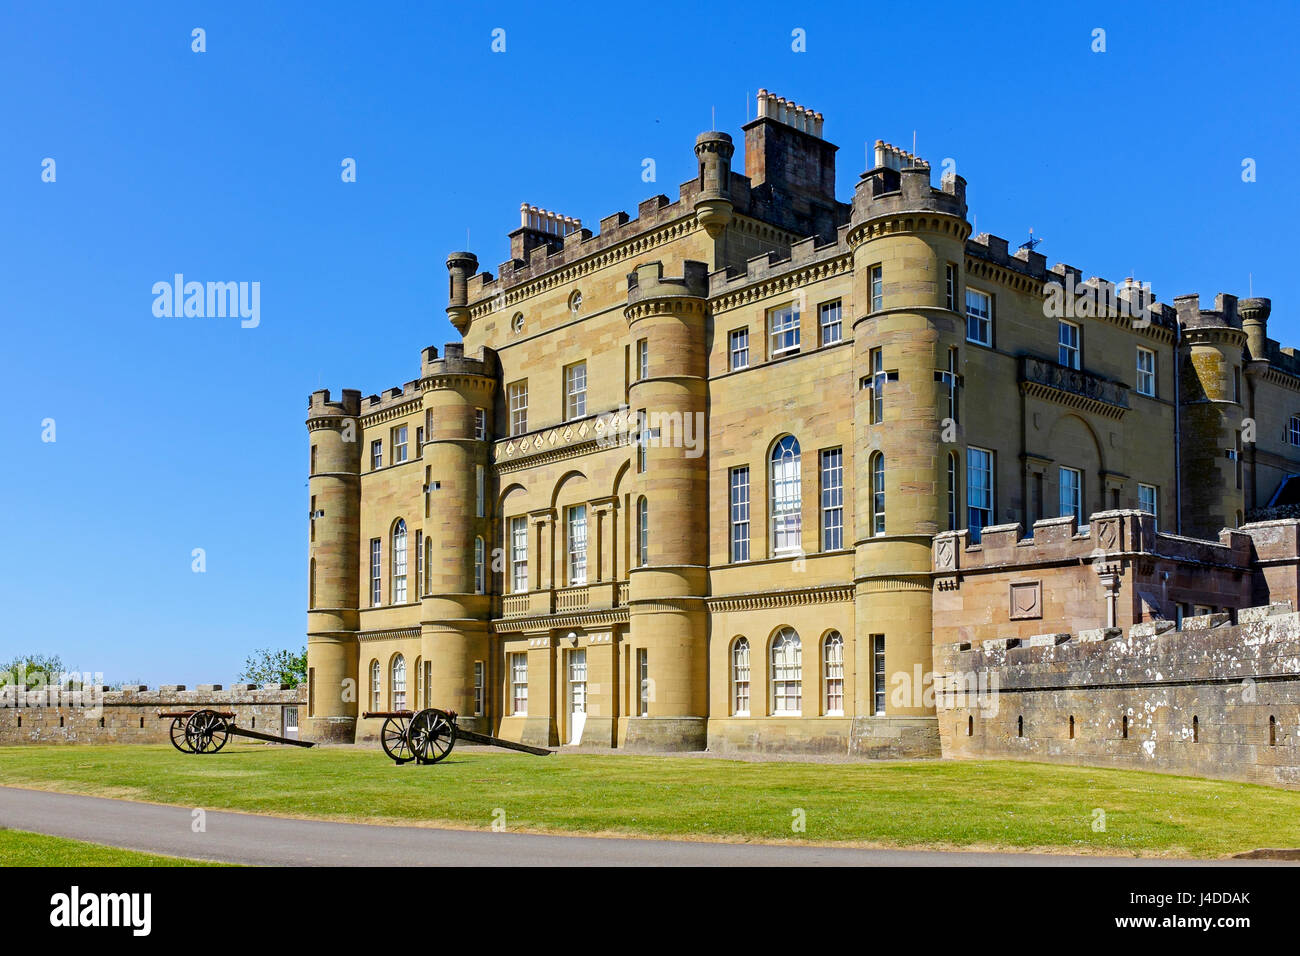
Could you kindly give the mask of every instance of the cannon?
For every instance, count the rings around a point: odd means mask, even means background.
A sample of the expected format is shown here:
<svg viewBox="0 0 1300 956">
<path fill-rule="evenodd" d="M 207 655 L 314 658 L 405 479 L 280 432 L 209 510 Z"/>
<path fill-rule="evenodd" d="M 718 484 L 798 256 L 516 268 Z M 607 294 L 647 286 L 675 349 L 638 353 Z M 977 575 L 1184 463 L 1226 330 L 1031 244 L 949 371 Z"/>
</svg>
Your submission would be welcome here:
<svg viewBox="0 0 1300 956">
<path fill-rule="evenodd" d="M 426 708 L 417 712 L 409 710 L 363 712 L 363 718 L 385 718 L 380 733 L 381 747 L 398 766 L 414 760 L 418 764 L 433 764 L 445 759 L 451 752 L 457 740 L 497 747 L 540 756 L 552 755 L 552 750 L 513 742 L 467 730 L 458 726 L 456 712 L 432 708 Z"/>
<path fill-rule="evenodd" d="M 312 747 L 315 743 L 265 733 L 237 726 L 233 721 L 235 715 L 231 712 L 221 712 L 209 709 L 161 712 L 156 715 L 161 719 L 171 718 L 170 737 L 172 745 L 181 752 L 195 754 L 209 754 L 219 752 L 233 735 L 274 743 L 303 747 Z"/>
</svg>

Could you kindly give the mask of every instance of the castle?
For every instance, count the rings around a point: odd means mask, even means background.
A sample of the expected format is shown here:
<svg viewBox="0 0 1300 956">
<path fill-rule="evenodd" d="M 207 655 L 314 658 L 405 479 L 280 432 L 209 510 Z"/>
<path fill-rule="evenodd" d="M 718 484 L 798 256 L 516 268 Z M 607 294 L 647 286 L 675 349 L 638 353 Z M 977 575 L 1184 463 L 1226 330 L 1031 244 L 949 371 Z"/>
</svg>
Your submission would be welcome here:
<svg viewBox="0 0 1300 956">
<path fill-rule="evenodd" d="M 848 204 L 834 195 L 836 147 L 823 138 L 823 115 L 760 90 L 756 118 L 744 125 L 744 174 L 733 170 L 733 137 L 713 130 L 696 138 L 697 171 L 673 201 L 662 194 L 602 220 L 595 234 L 577 220 L 526 204 L 495 277 L 469 251 L 450 254 L 448 316 L 463 341 L 422 351 L 418 378 L 374 396 L 311 394 L 307 739 L 353 741 L 378 733 L 364 712 L 434 706 L 458 712 L 465 726 L 525 743 L 658 750 L 799 750 L 876 755 L 936 754 L 976 720 L 924 693 L 931 672 L 949 675 L 986 642 L 1032 641 L 1042 634 L 1199 619 L 1296 599 L 1296 522 L 1275 522 L 1300 495 L 1300 356 L 1267 337 L 1270 300 L 1219 295 L 1209 310 L 1192 294 L 1165 306 L 1133 279 L 1116 286 L 991 235 L 972 236 L 964 180 L 880 141 Z"/>
</svg>

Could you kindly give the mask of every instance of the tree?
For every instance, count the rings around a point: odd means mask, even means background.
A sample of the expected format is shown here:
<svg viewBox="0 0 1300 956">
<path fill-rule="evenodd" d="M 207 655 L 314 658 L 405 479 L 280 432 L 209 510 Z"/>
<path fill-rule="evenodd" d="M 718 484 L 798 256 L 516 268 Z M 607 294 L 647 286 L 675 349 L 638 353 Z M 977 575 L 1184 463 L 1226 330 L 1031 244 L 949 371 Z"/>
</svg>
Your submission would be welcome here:
<svg viewBox="0 0 1300 956">
<path fill-rule="evenodd" d="M 300 653 L 284 650 L 261 649 L 256 651 L 245 660 L 243 669 L 238 678 L 241 682 L 266 683 L 282 683 L 295 688 L 306 681 L 307 655 L 305 646 Z"/>
<path fill-rule="evenodd" d="M 58 682 L 63 676 L 65 669 L 60 656 L 56 654 L 37 654 L 19 654 L 0 668 L 0 684 L 38 687 Z"/>
</svg>

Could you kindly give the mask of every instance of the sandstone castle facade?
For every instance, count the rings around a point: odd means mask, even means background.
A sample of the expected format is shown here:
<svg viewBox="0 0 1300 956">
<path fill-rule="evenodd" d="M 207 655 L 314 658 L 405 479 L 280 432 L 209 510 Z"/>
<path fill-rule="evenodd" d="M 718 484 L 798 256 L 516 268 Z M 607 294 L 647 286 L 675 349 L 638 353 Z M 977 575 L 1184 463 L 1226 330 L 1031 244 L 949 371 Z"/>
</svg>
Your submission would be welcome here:
<svg viewBox="0 0 1300 956">
<path fill-rule="evenodd" d="M 602 220 L 596 234 L 573 219 L 525 205 L 507 260 L 491 275 L 470 251 L 450 254 L 448 315 L 463 341 L 421 353 L 419 378 L 374 396 L 311 394 L 307 738 L 355 740 L 378 732 L 363 711 L 439 706 L 475 729 L 530 743 L 652 749 L 815 750 L 870 754 L 926 754 L 975 728 L 974 715 L 937 706 L 924 685 L 991 640 L 1005 653 L 1038 634 L 1170 622 L 1295 598 L 1295 528 L 1253 523 L 1300 498 L 1300 358 L 1267 337 L 1268 299 L 1221 296 L 1206 310 L 1193 294 L 1162 305 L 1134 281 L 1115 286 L 990 235 L 973 236 L 962 177 L 935 178 L 924 160 L 880 142 L 849 203 L 835 197 L 836 147 L 822 137 L 822 115 L 760 91 L 757 118 L 745 125 L 742 175 L 731 135 L 706 131 L 696 141 L 697 172 L 672 201 L 662 194 Z"/>
</svg>

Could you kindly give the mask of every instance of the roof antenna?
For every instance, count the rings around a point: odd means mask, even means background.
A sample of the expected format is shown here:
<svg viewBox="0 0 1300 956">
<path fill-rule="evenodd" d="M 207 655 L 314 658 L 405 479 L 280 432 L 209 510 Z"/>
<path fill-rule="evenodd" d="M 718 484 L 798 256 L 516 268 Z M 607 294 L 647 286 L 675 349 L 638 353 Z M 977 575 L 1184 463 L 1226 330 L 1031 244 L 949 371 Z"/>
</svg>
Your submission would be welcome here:
<svg viewBox="0 0 1300 956">
<path fill-rule="evenodd" d="M 716 131 L 716 105 L 711 108 L 711 113 L 712 131 Z"/>
<path fill-rule="evenodd" d="M 1250 297 L 1253 297 L 1253 273 L 1248 273 L 1248 293 Z"/>
<path fill-rule="evenodd" d="M 916 152 L 917 138 L 916 129 L 913 132 L 913 137 L 912 162 L 914 166 L 918 165 L 917 153 Z"/>
</svg>

